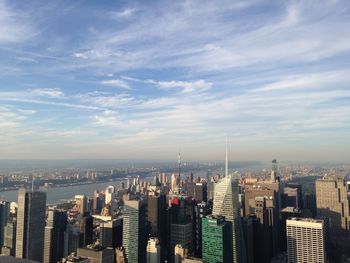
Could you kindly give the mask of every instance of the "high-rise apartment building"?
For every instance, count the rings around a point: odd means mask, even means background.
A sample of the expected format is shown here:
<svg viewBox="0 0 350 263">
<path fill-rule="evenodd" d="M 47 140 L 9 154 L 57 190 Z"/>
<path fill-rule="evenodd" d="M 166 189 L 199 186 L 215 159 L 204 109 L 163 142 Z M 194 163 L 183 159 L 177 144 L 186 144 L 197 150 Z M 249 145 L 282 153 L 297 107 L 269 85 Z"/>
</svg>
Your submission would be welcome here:
<svg viewBox="0 0 350 263">
<path fill-rule="evenodd" d="M 67 213 L 68 212 L 54 209 L 49 209 L 48 214 L 47 221 L 45 229 L 44 248 L 44 256 L 43 263 L 57 263 L 60 259 L 64 257 L 64 234 L 66 229 L 67 221 Z"/>
<path fill-rule="evenodd" d="M 232 177 L 235 175 L 227 175 L 216 183 L 214 187 L 214 192 L 213 209 L 212 214 L 218 216 L 224 216 L 226 221 L 231 222 L 232 226 L 232 258 L 233 262 L 242 262 L 242 241 L 240 215 L 240 209 L 238 199 L 238 186 L 237 181 Z"/>
<path fill-rule="evenodd" d="M 232 262 L 232 247 L 231 243 L 232 241 L 230 233 L 232 233 L 231 229 L 232 225 L 231 223 L 225 221 L 223 217 L 208 216 L 208 217 L 202 219 L 202 256 L 203 260 L 207 263 L 215 263 L 219 262 L 226 263 Z"/>
<path fill-rule="evenodd" d="M 46 201 L 46 194 L 45 192 L 29 190 L 25 189 L 20 189 L 18 193 L 18 203 L 17 222 L 16 245 L 16 257 L 29 259 L 37 261 L 42 262 L 43 258 L 44 233 L 45 225 Z"/>
<path fill-rule="evenodd" d="M 325 242 L 325 226 L 323 220 L 318 220 L 307 218 L 289 218 L 286 223 L 287 229 L 287 248 L 288 262 L 291 263 L 307 262 L 310 263 L 326 263 Z"/>
<path fill-rule="evenodd" d="M 142 263 L 146 262 L 146 250 L 148 237 L 147 236 L 147 204 L 146 200 L 124 200 L 123 223 L 123 245 L 128 263 Z"/>
</svg>

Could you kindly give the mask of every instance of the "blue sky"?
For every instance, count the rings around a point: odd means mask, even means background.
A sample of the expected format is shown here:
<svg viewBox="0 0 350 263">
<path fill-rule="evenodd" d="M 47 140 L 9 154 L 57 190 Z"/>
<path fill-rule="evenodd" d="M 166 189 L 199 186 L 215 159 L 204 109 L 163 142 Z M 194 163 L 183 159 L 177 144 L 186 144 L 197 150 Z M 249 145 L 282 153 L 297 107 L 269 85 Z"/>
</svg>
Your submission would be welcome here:
<svg viewBox="0 0 350 263">
<path fill-rule="evenodd" d="M 274 158 L 284 161 L 349 161 L 350 143 L 350 4 L 348 0 L 259 1 L 75 1 L 8 1 L 0 0 L 0 159 L 65 159 L 69 158 L 150 159 L 175 159 L 180 148 L 186 160 L 217 160 L 223 158 L 225 137 L 229 137 L 231 160 L 270 160 Z"/>
</svg>

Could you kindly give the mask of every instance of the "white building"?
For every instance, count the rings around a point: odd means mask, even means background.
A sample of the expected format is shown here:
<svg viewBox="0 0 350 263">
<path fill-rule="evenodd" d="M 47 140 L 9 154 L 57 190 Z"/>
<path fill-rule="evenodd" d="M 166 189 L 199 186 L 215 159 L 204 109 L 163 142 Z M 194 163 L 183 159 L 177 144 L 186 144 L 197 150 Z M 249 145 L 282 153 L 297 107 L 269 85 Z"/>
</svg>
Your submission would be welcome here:
<svg viewBox="0 0 350 263">
<path fill-rule="evenodd" d="M 291 263 L 303 262 L 314 263 L 326 263 L 325 244 L 325 226 L 323 220 L 319 220 L 308 218 L 291 218 L 286 221 L 287 242 L 287 246 L 288 262 Z"/>
</svg>

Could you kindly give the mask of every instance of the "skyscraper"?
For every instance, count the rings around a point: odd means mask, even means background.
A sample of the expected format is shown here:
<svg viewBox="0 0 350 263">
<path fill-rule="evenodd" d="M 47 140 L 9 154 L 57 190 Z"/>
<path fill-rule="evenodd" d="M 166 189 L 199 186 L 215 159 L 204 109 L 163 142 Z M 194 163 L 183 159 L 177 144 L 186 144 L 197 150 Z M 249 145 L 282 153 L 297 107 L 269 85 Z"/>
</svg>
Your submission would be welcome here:
<svg viewBox="0 0 350 263">
<path fill-rule="evenodd" d="M 120 218 L 113 219 L 110 221 L 101 223 L 100 226 L 100 242 L 102 246 L 114 248 L 122 246 L 122 237 L 123 219 L 122 217 L 118 217 Z"/>
<path fill-rule="evenodd" d="M 44 258 L 43 263 L 55 263 L 61 259 L 64 255 L 64 234 L 66 229 L 67 221 L 67 213 L 68 212 L 54 209 L 50 209 L 48 212 L 47 223 L 45 228 L 44 251 Z"/>
<path fill-rule="evenodd" d="M 88 206 L 88 200 L 87 196 L 83 195 L 75 195 L 75 199 L 77 211 L 82 215 L 86 212 L 88 212 L 89 211 Z"/>
<path fill-rule="evenodd" d="M 82 215 L 79 215 L 80 236 L 79 245 L 82 246 L 86 246 L 92 244 L 93 240 L 93 218 L 88 211 Z"/>
<path fill-rule="evenodd" d="M 20 189 L 18 196 L 17 230 L 16 237 L 16 257 L 29 259 L 38 261 L 42 262 L 43 258 L 44 232 L 45 226 L 46 198 L 46 193 L 44 192 L 30 190 L 24 189 Z"/>
<path fill-rule="evenodd" d="M 316 194 L 317 216 L 330 218 L 330 228 L 331 232 L 338 236 L 349 236 L 350 232 L 350 215 L 348 195 L 345 178 L 338 176 L 328 176 L 316 181 Z"/>
<path fill-rule="evenodd" d="M 287 220 L 287 246 L 288 262 L 291 263 L 303 262 L 314 263 L 322 263 L 326 262 L 325 245 L 325 229 L 323 220 L 318 220 L 306 218 L 305 219 L 299 218 L 292 218 Z"/>
<path fill-rule="evenodd" d="M 124 200 L 123 223 L 123 245 L 128 263 L 142 263 L 146 262 L 147 233 L 147 204 L 146 200 Z"/>
<path fill-rule="evenodd" d="M 349 238 L 350 234 L 350 218 L 349 201 L 347 189 L 345 180 L 343 177 L 335 176 L 327 176 L 322 179 L 316 180 L 316 192 L 317 214 L 318 217 L 324 217 L 330 219 L 330 230 L 329 228 L 330 235 L 333 241 L 337 242 L 340 246 L 350 248 L 350 242 Z"/>
<path fill-rule="evenodd" d="M 0 203 L 0 253 L 1 251 L 1 247 L 3 246 L 4 242 L 4 233 L 5 227 L 7 223 L 7 218 L 8 220 L 9 214 L 10 205 L 8 202 L 2 201 Z"/>
<path fill-rule="evenodd" d="M 206 263 L 215 263 L 219 262 L 226 263 L 232 262 L 232 251 L 231 253 L 232 246 L 231 242 L 232 242 L 230 233 L 232 232 L 231 227 L 233 225 L 225 221 L 223 217 L 208 216 L 207 218 L 202 218 L 202 257 Z"/>
<path fill-rule="evenodd" d="M 151 238 L 148 240 L 147 251 L 147 263 L 160 263 L 161 249 L 159 242 L 157 238 Z"/>
<path fill-rule="evenodd" d="M 303 208 L 302 203 L 302 188 L 300 184 L 296 183 L 288 183 L 284 189 L 285 201 L 285 206 L 283 207 L 294 207 L 300 209 L 302 209 Z"/>
<path fill-rule="evenodd" d="M 232 175 L 229 175 L 228 164 L 228 152 L 227 139 L 226 142 L 226 147 L 225 170 L 225 177 L 219 180 L 214 186 L 214 193 L 213 208 L 212 215 L 217 216 L 224 216 L 226 221 L 230 222 L 232 225 L 232 236 L 232 258 L 233 262 L 242 262 L 244 257 L 243 252 L 242 234 L 240 212 L 240 207 L 238 197 L 238 185 L 237 180 L 232 177 L 238 178 L 240 176 L 237 172 Z"/>
<path fill-rule="evenodd" d="M 157 196 L 149 196 L 148 199 L 148 209 L 147 213 L 148 217 L 148 221 L 150 228 L 150 236 L 153 237 L 157 237 L 160 245 L 163 249 L 162 250 L 162 259 L 164 259 L 166 250 L 165 248 L 166 246 L 166 196 L 163 194 L 161 194 Z"/>
<path fill-rule="evenodd" d="M 200 202 L 202 203 L 197 203 L 194 208 L 194 232 L 193 237 L 194 249 L 194 253 L 196 257 L 201 257 L 202 253 L 202 218 L 204 218 L 207 214 L 207 204 L 204 202 Z"/>
<path fill-rule="evenodd" d="M 234 179 L 232 175 L 227 175 L 214 185 L 214 198 L 213 209 L 212 214 L 218 216 L 224 216 L 226 221 L 230 222 L 232 225 L 232 256 L 233 262 L 242 262 L 241 231 L 240 216 L 240 212 L 238 198 L 238 184 Z"/>
</svg>

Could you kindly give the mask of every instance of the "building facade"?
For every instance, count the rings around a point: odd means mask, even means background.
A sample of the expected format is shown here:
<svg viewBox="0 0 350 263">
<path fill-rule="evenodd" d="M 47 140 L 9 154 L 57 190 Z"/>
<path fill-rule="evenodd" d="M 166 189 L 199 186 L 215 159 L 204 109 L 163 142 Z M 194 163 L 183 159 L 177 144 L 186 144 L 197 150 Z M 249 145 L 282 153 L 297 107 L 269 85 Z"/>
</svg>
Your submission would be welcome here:
<svg viewBox="0 0 350 263">
<path fill-rule="evenodd" d="M 318 220 L 307 218 L 292 218 L 287 220 L 286 224 L 287 228 L 287 248 L 288 262 L 291 263 L 307 262 L 310 263 L 326 263 L 325 242 L 325 226 L 323 220 Z"/>
<path fill-rule="evenodd" d="M 17 228 L 16 233 L 16 257 L 20 258 L 24 258 L 42 262 L 43 258 L 43 249 L 37 249 L 39 248 L 43 248 L 44 244 L 45 215 L 46 213 L 46 192 L 35 191 L 24 189 L 20 189 L 18 196 Z"/>
</svg>

